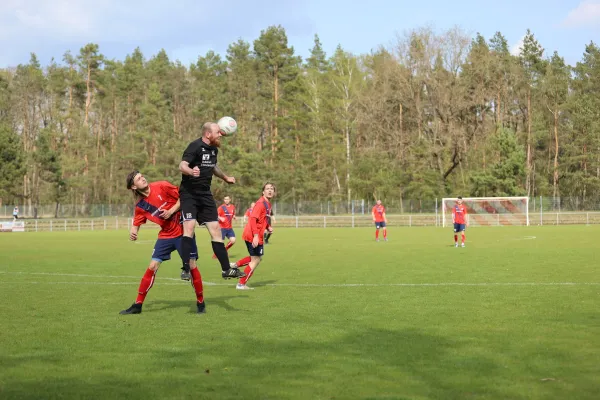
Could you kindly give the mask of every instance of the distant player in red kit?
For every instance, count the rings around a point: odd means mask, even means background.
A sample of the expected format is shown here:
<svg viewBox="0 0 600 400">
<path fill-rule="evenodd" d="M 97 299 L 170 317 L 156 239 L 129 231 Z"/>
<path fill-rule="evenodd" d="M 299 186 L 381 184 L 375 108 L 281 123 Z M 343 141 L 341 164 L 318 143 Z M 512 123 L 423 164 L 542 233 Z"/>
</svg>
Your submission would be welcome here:
<svg viewBox="0 0 600 400">
<path fill-rule="evenodd" d="M 246 290 L 253 289 L 246 284 L 261 261 L 264 254 L 264 231 L 272 232 L 272 228 L 269 224 L 268 220 L 271 213 L 271 201 L 275 194 L 276 190 L 274 184 L 268 182 L 263 186 L 262 197 L 256 202 L 243 232 L 243 238 L 246 244 L 249 254 L 249 256 L 238 261 L 230 267 L 235 268 L 240 268 L 246 266 L 244 272 L 246 276 L 241 278 L 239 282 L 235 287 L 239 290 Z"/>
<path fill-rule="evenodd" d="M 455 247 L 458 247 L 458 232 L 461 232 L 461 236 L 462 242 L 461 246 L 465 248 L 465 230 L 468 225 L 468 221 L 467 210 L 464 204 L 461 196 L 459 196 L 455 204 L 452 209 L 452 214 L 454 229 L 454 235 Z"/>
<path fill-rule="evenodd" d="M 385 209 L 381 202 L 381 200 L 377 200 L 376 205 L 372 209 L 372 215 L 376 228 L 376 232 L 375 236 L 377 241 L 379 241 L 379 231 L 381 227 L 383 230 L 383 236 L 385 241 L 387 241 L 387 231 L 386 227 L 387 219 Z"/>
<path fill-rule="evenodd" d="M 136 198 L 135 212 L 132 226 L 130 230 L 130 240 L 136 241 L 140 226 L 150 220 L 161 227 L 158 237 L 153 250 L 151 262 L 142 279 L 138 291 L 138 296 L 132 306 L 120 312 L 120 314 L 141 314 L 142 306 L 147 294 L 153 285 L 156 274 L 162 262 L 169 260 L 172 252 L 177 251 L 182 259 L 182 241 L 183 231 L 178 187 L 173 185 L 166 181 L 161 181 L 149 183 L 139 171 L 134 171 L 127 176 L 127 188 L 133 191 Z M 197 302 L 197 313 L 205 313 L 202 278 L 196 264 L 197 256 L 190 260 L 190 266 L 191 282 L 196 294 Z M 193 247 L 197 255 L 195 240 L 193 240 Z"/>
<path fill-rule="evenodd" d="M 235 233 L 232 227 L 232 221 L 237 219 L 235 212 L 236 212 L 235 207 L 231 202 L 231 198 L 228 196 L 224 196 L 224 203 L 218 209 L 218 220 L 221 230 L 223 242 L 227 237 L 229 241 L 226 246 L 226 250 L 228 250 L 235 244 L 236 240 Z M 216 255 L 213 253 L 213 259 L 216 259 Z"/>
<path fill-rule="evenodd" d="M 267 245 L 270 243 L 269 240 L 273 233 L 273 229 L 269 230 L 265 230 L 264 235 L 264 244 Z M 271 210 L 271 214 L 267 217 L 267 221 L 268 225 L 272 228 L 275 222 L 274 210 Z"/>
<path fill-rule="evenodd" d="M 250 206 L 246 211 L 244 215 L 244 224 L 247 223 L 248 219 L 249 218 L 256 203 L 254 202 L 252 202 Z"/>
</svg>

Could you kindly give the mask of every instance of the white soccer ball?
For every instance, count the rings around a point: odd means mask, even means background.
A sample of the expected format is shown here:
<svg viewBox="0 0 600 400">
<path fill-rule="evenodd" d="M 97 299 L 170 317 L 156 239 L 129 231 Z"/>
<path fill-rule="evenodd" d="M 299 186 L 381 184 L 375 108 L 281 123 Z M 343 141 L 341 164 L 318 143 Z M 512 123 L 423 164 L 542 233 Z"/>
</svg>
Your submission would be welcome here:
<svg viewBox="0 0 600 400">
<path fill-rule="evenodd" d="M 234 134 L 237 130 L 237 122 L 232 117 L 226 116 L 224 117 L 223 117 L 218 121 L 218 125 L 224 136 L 229 136 Z"/>
</svg>

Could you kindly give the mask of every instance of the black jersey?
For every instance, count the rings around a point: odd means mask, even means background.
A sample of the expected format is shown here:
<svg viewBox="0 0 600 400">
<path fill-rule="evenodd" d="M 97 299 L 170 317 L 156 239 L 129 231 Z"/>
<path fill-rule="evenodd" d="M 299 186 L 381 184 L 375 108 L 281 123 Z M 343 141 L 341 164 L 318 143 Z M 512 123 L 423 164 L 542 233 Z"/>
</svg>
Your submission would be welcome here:
<svg viewBox="0 0 600 400">
<path fill-rule="evenodd" d="M 181 189 L 191 194 L 205 192 L 209 192 L 211 185 L 213 175 L 213 171 L 217 163 L 218 148 L 209 145 L 203 142 L 202 139 L 197 139 L 189 144 L 183 153 L 182 160 L 188 162 L 190 168 L 199 167 L 201 176 L 197 177 L 182 174 Z"/>
</svg>

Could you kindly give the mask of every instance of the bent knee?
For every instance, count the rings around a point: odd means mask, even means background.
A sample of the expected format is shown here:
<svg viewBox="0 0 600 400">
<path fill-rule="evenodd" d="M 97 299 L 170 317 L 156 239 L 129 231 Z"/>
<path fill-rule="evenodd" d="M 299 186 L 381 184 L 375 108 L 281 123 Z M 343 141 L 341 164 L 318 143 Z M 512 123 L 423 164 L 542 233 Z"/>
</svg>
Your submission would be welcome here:
<svg viewBox="0 0 600 400">
<path fill-rule="evenodd" d="M 152 260 L 148 268 L 153 271 L 157 271 L 159 269 L 161 262 L 154 260 Z"/>
</svg>

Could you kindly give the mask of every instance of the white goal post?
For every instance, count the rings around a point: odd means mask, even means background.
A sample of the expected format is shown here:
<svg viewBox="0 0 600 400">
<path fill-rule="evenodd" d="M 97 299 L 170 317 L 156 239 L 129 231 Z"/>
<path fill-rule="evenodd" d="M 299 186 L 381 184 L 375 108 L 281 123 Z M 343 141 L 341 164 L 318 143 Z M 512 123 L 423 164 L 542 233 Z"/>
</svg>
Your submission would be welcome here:
<svg viewBox="0 0 600 400">
<path fill-rule="evenodd" d="M 505 225 L 529 226 L 529 197 L 464 197 L 463 202 L 467 209 L 467 219 L 470 226 L 507 226 Z M 452 226 L 452 208 L 456 204 L 457 198 L 442 198 L 442 223 L 443 227 Z"/>
</svg>

